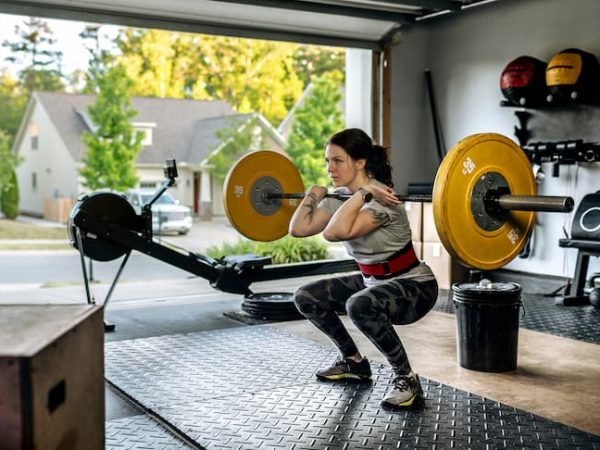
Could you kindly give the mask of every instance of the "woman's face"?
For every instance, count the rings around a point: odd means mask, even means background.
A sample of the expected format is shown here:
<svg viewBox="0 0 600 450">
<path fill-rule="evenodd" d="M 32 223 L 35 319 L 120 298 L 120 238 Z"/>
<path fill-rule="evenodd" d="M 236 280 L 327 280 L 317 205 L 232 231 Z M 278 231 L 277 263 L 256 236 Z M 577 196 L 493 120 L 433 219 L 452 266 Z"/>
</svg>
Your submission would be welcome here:
<svg viewBox="0 0 600 450">
<path fill-rule="evenodd" d="M 364 160 L 353 160 L 343 148 L 334 144 L 330 144 L 326 146 L 325 153 L 325 157 L 327 166 L 327 170 L 334 187 L 348 186 L 354 181 L 357 175 L 364 166 Z"/>
</svg>

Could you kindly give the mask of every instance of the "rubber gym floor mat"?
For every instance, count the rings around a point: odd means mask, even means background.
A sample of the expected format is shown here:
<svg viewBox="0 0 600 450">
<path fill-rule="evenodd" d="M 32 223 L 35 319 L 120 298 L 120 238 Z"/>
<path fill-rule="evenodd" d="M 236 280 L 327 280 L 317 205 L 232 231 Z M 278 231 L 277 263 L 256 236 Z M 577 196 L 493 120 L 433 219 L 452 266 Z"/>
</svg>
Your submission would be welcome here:
<svg viewBox="0 0 600 450">
<path fill-rule="evenodd" d="M 541 294 L 527 294 L 521 296 L 523 308 L 520 318 L 520 326 L 527 329 L 592 343 L 600 344 L 600 309 L 596 309 L 592 305 L 572 306 L 555 305 L 554 298 L 545 296 Z M 452 299 L 451 291 L 441 290 L 434 310 L 452 314 L 456 312 Z"/>
<path fill-rule="evenodd" d="M 383 409 L 379 403 L 393 380 L 391 369 L 380 364 L 372 365 L 373 381 L 367 384 L 322 382 L 314 379 L 315 370 L 331 363 L 337 354 L 337 350 L 264 326 L 253 326 L 191 334 L 167 336 L 106 343 L 106 375 L 109 382 L 201 447 L 211 449 L 373 449 L 410 448 L 472 448 L 600 449 L 600 437 L 531 414 L 427 379 L 421 379 L 426 399 L 408 410 L 392 411 Z"/>
<path fill-rule="evenodd" d="M 182 450 L 192 449 L 194 447 L 189 446 L 175 436 L 155 421 L 145 415 L 139 415 L 106 422 L 105 433 L 106 441 L 105 450 L 140 450 L 145 449 Z"/>
</svg>

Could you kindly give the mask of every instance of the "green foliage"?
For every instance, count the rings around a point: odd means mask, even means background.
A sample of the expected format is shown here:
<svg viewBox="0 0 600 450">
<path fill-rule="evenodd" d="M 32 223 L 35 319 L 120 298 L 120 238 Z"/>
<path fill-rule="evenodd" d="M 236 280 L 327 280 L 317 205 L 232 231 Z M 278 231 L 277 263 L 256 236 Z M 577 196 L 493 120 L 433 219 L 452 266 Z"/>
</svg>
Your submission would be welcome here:
<svg viewBox="0 0 600 450">
<path fill-rule="evenodd" d="M 2 189 L 2 192 L 0 198 L 0 208 L 2 212 L 7 219 L 14 220 L 18 216 L 19 194 L 18 186 L 17 182 L 16 173 L 14 170 L 10 174 L 8 186 Z"/>
<path fill-rule="evenodd" d="M 240 113 L 260 113 L 275 126 L 284 119 L 310 81 L 326 73 L 334 73 L 343 80 L 345 65 L 345 49 L 232 37 L 201 35 L 158 30 L 123 28 L 115 42 L 121 53 L 117 60 L 126 68 L 129 79 L 135 80 L 133 95 L 179 98 L 189 98 L 225 101 Z"/>
<path fill-rule="evenodd" d="M 225 180 L 227 174 L 236 161 L 243 155 L 251 150 L 264 147 L 265 145 L 265 132 L 258 124 L 258 120 L 255 115 L 250 118 L 233 118 L 228 126 L 222 129 L 216 131 L 216 135 L 219 141 L 217 147 L 218 151 L 212 154 L 209 158 L 209 163 L 211 166 L 211 175 L 222 184 Z"/>
<path fill-rule="evenodd" d="M 79 171 L 84 180 L 84 185 L 91 190 L 106 188 L 117 191 L 125 191 L 135 186 L 138 180 L 134 164 L 137 157 L 142 148 L 141 142 L 144 134 L 136 132 L 130 122 L 131 118 L 137 115 L 137 111 L 131 108 L 130 91 L 132 83 L 127 77 L 124 68 L 120 66 L 112 66 L 97 76 L 98 92 L 95 102 L 88 107 L 88 112 L 96 128 L 93 132 L 84 132 L 83 138 L 87 148 L 83 159 L 84 167 Z"/>
<path fill-rule="evenodd" d="M 17 26 L 15 30 L 18 40 L 13 42 L 4 41 L 2 45 L 10 50 L 10 56 L 4 58 L 9 62 L 17 64 L 21 67 L 19 74 L 19 81 L 28 97 L 34 90 L 55 91 L 60 91 L 64 89 L 62 69 L 62 52 L 54 49 L 57 40 L 52 37 L 53 32 L 44 20 L 37 18 L 30 18 L 23 22 L 23 26 Z"/>
<path fill-rule="evenodd" d="M 251 253 L 261 256 L 271 256 L 273 264 L 281 264 L 328 259 L 328 249 L 326 243 L 319 237 L 312 237 L 299 239 L 288 236 L 283 238 L 272 242 L 257 242 L 245 240 L 240 240 L 234 244 L 225 243 L 221 247 L 215 246 L 208 248 L 206 252 L 208 256 L 217 259 L 224 256 L 237 255 L 241 255 Z"/>
<path fill-rule="evenodd" d="M 292 56 L 295 45 L 268 41 L 218 36 L 201 36 L 197 45 L 191 49 L 190 56 L 195 63 L 189 80 L 195 80 L 191 86 L 192 97 L 200 99 L 219 99 L 224 100 L 240 113 L 259 112 L 271 123 L 277 124 L 285 118 L 289 110 L 302 93 L 303 86 L 294 69 Z"/>
<path fill-rule="evenodd" d="M 27 97 L 19 85 L 18 80 L 14 79 L 6 70 L 0 73 L 0 128 L 6 132 L 11 142 L 17 132 L 27 101 Z"/>
<path fill-rule="evenodd" d="M 341 48 L 326 47 L 311 45 L 299 45 L 293 54 L 294 64 L 294 68 L 305 87 L 313 80 L 327 73 L 334 73 L 343 80 L 345 69 L 345 49 Z"/>
<path fill-rule="evenodd" d="M 84 85 L 81 93 L 95 93 L 98 85 L 98 79 L 110 64 L 114 62 L 115 57 L 106 50 L 101 48 L 100 39 L 100 25 L 87 25 L 79 35 L 89 55 L 87 72 L 83 73 L 75 71 L 72 76 L 72 83 L 75 87 L 83 81 Z"/>
<path fill-rule="evenodd" d="M 343 128 L 344 122 L 339 105 L 342 99 L 341 88 L 341 77 L 333 73 L 324 75 L 315 80 L 312 88 L 301 105 L 296 110 L 286 150 L 301 174 L 304 183 L 306 187 L 316 184 L 324 186 L 329 184 L 324 157 L 324 146 L 331 135 Z"/>
<path fill-rule="evenodd" d="M 121 31 L 115 42 L 122 54 L 118 58 L 119 63 L 126 68 L 128 77 L 136 82 L 132 91 L 134 95 L 175 98 L 189 97 L 190 93 L 185 90 L 186 83 L 190 78 L 190 71 L 194 71 L 195 62 L 190 59 L 190 47 L 194 41 L 191 35 L 163 30 L 153 30 L 128 28 Z"/>
<path fill-rule="evenodd" d="M 234 243 L 225 242 L 220 246 L 212 246 L 206 249 L 206 254 L 212 258 L 218 259 L 224 256 L 237 255 L 241 255 L 245 254 L 254 253 L 254 248 L 256 244 L 254 241 L 240 239 Z"/>
<path fill-rule="evenodd" d="M 10 137 L 0 129 L 0 196 L 5 192 L 13 187 L 13 184 L 16 184 L 16 179 L 14 175 L 16 168 L 22 159 L 14 152 L 10 149 Z"/>
<path fill-rule="evenodd" d="M 7 219 L 14 219 L 18 216 L 19 193 L 15 169 L 21 161 L 21 158 L 14 152 L 10 149 L 10 139 L 8 135 L 0 130 L 0 209 Z"/>
</svg>

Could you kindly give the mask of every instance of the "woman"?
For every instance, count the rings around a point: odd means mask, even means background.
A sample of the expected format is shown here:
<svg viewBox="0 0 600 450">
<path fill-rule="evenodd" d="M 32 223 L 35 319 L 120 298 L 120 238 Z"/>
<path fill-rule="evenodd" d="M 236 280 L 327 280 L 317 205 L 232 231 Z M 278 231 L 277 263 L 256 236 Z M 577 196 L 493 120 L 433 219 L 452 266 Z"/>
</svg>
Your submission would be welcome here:
<svg viewBox="0 0 600 450">
<path fill-rule="evenodd" d="M 413 372 L 402 344 L 392 325 L 410 324 L 423 317 L 433 306 L 437 298 L 437 283 L 429 267 L 418 260 L 412 247 L 411 232 L 404 207 L 393 191 L 389 156 L 386 149 L 373 143 L 369 136 L 360 129 L 347 129 L 332 136 L 326 145 L 325 156 L 328 172 L 337 193 L 352 194 L 346 202 L 326 196 L 327 188 L 313 185 L 292 217 L 289 230 L 292 235 L 298 237 L 310 236 L 321 232 L 327 241 L 342 241 L 348 252 L 358 263 L 361 273 L 320 280 L 306 284 L 296 292 L 294 300 L 300 312 L 333 340 L 342 354 L 331 367 L 318 371 L 316 375 L 319 379 L 332 380 L 349 379 L 370 380 L 371 372 L 368 360 L 362 356 L 336 312 L 344 305 L 350 319 L 375 345 L 385 356 L 395 372 L 394 384 L 381 403 L 387 406 L 403 407 L 412 405 L 423 393 L 418 376 Z"/>
</svg>

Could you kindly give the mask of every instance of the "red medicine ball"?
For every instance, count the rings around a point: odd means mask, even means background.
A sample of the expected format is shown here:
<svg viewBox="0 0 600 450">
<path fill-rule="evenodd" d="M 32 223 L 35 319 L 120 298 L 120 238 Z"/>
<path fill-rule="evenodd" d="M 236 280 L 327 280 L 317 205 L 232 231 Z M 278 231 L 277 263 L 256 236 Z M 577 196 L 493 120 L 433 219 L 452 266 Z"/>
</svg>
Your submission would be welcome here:
<svg viewBox="0 0 600 450">
<path fill-rule="evenodd" d="M 508 63 L 508 64 L 502 72 L 500 80 L 500 89 L 505 98 L 512 104 L 516 106 L 525 106 L 532 107 L 544 103 L 548 92 L 545 79 L 546 63 L 540 60 L 530 56 L 521 56 Z"/>
</svg>

